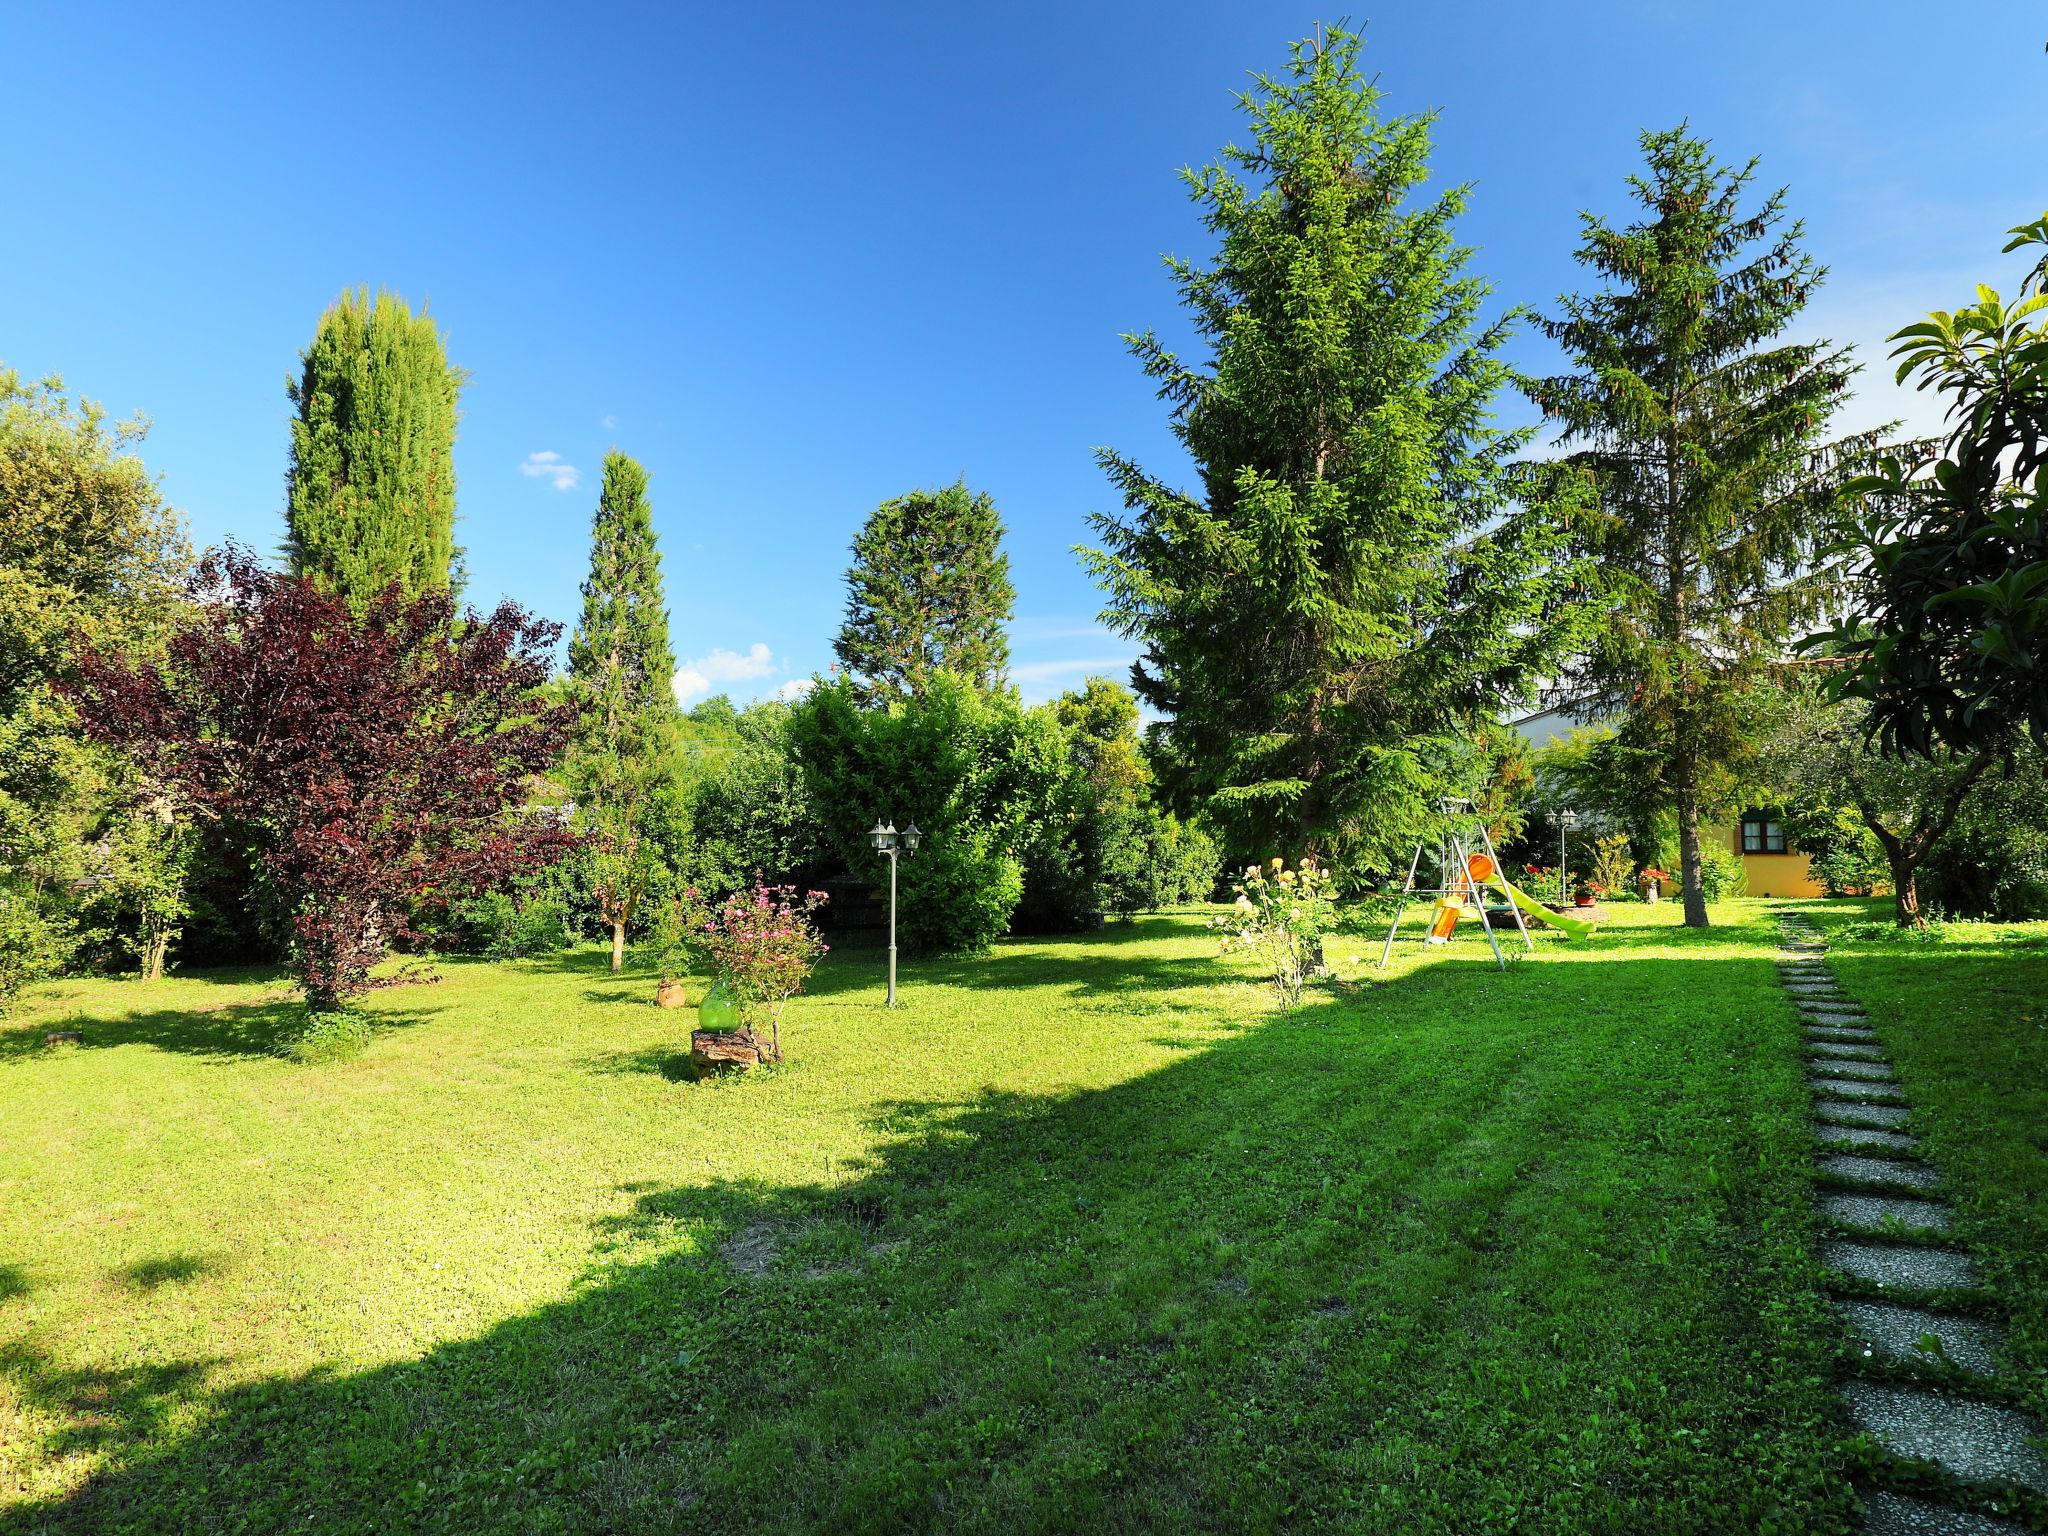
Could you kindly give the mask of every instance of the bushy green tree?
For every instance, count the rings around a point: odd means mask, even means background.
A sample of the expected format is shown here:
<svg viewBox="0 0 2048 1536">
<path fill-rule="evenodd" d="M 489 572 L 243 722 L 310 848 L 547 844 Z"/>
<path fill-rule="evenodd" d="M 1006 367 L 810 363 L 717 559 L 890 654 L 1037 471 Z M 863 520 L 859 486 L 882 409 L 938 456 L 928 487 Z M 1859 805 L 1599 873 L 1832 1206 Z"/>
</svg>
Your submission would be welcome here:
<svg viewBox="0 0 2048 1536">
<path fill-rule="evenodd" d="M 1339 28 L 1323 43 L 1297 43 L 1288 69 L 1241 96 L 1253 140 L 1186 178 L 1220 247 L 1211 265 L 1168 261 L 1205 357 L 1186 361 L 1150 332 L 1129 338 L 1200 477 L 1186 493 L 1112 450 L 1099 455 L 1128 512 L 1093 519 L 1102 544 L 1084 555 L 1109 596 L 1105 618 L 1146 648 L 1133 676 L 1141 698 L 1160 713 L 1158 768 L 1171 801 L 1216 819 L 1239 858 L 1283 849 L 1385 864 L 1407 853 L 1472 722 L 1495 715 L 1557 651 L 1559 516 L 1548 478 L 1514 466 L 1528 435 L 1494 427 L 1493 406 L 1512 375 L 1498 354 L 1513 317 L 1482 321 L 1488 295 L 1452 229 L 1468 200 L 1461 186 L 1427 198 L 1430 120 L 1381 116 L 1379 91 L 1359 73 L 1359 37 Z"/>
<path fill-rule="evenodd" d="M 182 523 L 135 452 L 148 427 L 141 418 L 113 425 L 98 405 L 68 393 L 58 378 L 26 384 L 17 373 L 0 367 L 0 896 L 8 905 L 4 925 L 16 961 L 0 964 L 0 995 L 9 976 L 22 977 L 60 963 L 71 948 L 74 908 L 98 872 L 92 845 L 120 832 L 131 811 L 127 772 L 113 755 L 83 740 L 64 690 L 78 645 L 138 655 L 154 647 L 177 610 L 190 555 Z"/>
<path fill-rule="evenodd" d="M 602 490 L 593 520 L 589 571 L 582 586 L 583 610 L 569 647 L 569 697 L 578 708 L 578 722 L 565 772 L 586 839 L 579 858 L 588 892 L 611 936 L 613 971 L 623 964 L 627 930 L 644 895 L 674 866 L 687 833 L 677 762 L 680 716 L 673 692 L 674 665 L 646 472 L 635 460 L 614 450 L 605 458 Z"/>
<path fill-rule="evenodd" d="M 920 692 L 880 708 L 866 707 L 853 683 L 843 677 L 816 689 L 792 710 L 789 738 L 812 800 L 848 867 L 877 881 L 886 880 L 886 860 L 869 848 L 867 832 L 877 821 L 918 825 L 924 835 L 922 848 L 901 863 L 899 911 L 904 940 L 917 949 L 944 952 L 982 951 L 1005 930 L 1024 890 L 1024 850 L 1031 844 L 1070 773 L 1067 742 L 1050 710 L 1025 710 L 1013 690 L 988 693 L 973 679 L 942 671 L 928 675 Z"/>
<path fill-rule="evenodd" d="M 1781 692 L 1762 759 L 1775 785 L 1809 831 L 1843 809 L 1853 812 L 1881 849 L 1893 894 L 1896 923 L 1905 928 L 1924 924 L 1919 887 L 1921 872 L 1957 820 L 1959 812 L 1992 765 L 1991 755 L 1980 752 L 1957 754 L 1937 746 L 1931 753 L 1886 755 L 1871 749 L 1867 705 L 1831 702 L 1816 686 L 1797 686 Z"/>
<path fill-rule="evenodd" d="M 456 486 L 453 453 L 463 373 L 449 363 L 437 324 L 423 311 L 417 314 L 398 296 L 365 288 L 344 293 L 324 312 L 287 393 L 295 407 L 287 488 L 287 551 L 295 571 L 360 605 L 394 581 L 407 596 L 450 586 L 458 556 L 454 540 Z"/>
<path fill-rule="evenodd" d="M 1015 600 L 1007 556 L 1000 549 L 1003 525 L 991 496 L 969 490 L 963 482 L 936 491 L 918 490 L 881 504 L 853 542 L 846 616 L 833 648 L 864 701 L 878 702 L 920 693 L 934 673 L 950 670 L 988 691 L 1000 687 L 1007 677 L 1008 651 L 1005 629 Z"/>
<path fill-rule="evenodd" d="M 1926 755 L 2008 751 L 2023 737 L 2048 744 L 2048 531 L 2048 260 L 2043 257 L 2024 278 L 2014 303 L 1980 285 L 1976 303 L 1908 326 L 1894 336 L 1898 377 L 1950 399 L 1948 434 L 1940 444 L 1886 457 L 1873 474 L 1856 482 L 1857 511 L 1850 534 L 1856 572 L 1847 622 L 1826 640 L 1847 665 L 1836 675 L 1838 693 L 1868 702 L 1873 738 L 1887 750 Z M 2005 249 L 2032 256 L 2048 243 L 2048 216 L 2013 230 Z"/>
<path fill-rule="evenodd" d="M 830 839 L 812 804 L 803 773 L 791 756 L 791 705 L 781 700 L 763 700 L 735 713 L 722 697 L 691 710 L 687 724 L 707 733 L 692 739 L 708 744 L 691 795 L 691 879 L 713 900 L 748 887 L 758 878 L 770 884 L 815 885 L 833 866 Z"/>
<path fill-rule="evenodd" d="M 1825 273 L 1801 247 L 1802 225 L 1786 221 L 1783 191 L 1745 207 L 1756 164 L 1721 166 L 1704 141 L 1682 128 L 1642 136 L 1646 171 L 1628 181 L 1642 216 L 1623 227 L 1585 212 L 1578 259 L 1607 283 L 1599 292 L 1566 298 L 1542 327 L 1568 354 L 1574 371 L 1539 381 L 1531 391 L 1600 497 L 1583 546 L 1601 570 L 1604 618 L 1579 673 L 1589 698 L 1624 721 L 1622 734 L 1656 761 L 1676 817 L 1685 923 L 1708 923 L 1701 881 L 1700 818 L 1713 802 L 1710 774 L 1737 764 L 1751 745 L 1756 697 L 1798 626 L 1818 614 L 1830 588 L 1807 564 L 1851 465 L 1872 441 L 1829 442 L 1828 423 L 1852 376 L 1848 354 L 1824 342 L 1783 340 Z"/>
</svg>

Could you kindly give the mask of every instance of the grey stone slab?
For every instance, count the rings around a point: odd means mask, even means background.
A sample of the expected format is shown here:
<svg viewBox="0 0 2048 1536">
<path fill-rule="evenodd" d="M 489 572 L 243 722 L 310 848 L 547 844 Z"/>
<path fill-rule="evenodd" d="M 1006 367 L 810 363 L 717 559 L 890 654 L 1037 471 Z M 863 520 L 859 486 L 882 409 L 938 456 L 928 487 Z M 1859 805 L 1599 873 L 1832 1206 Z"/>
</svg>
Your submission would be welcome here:
<svg viewBox="0 0 2048 1536">
<path fill-rule="evenodd" d="M 1940 1179 L 1936 1170 L 1923 1162 L 1834 1154 L 1821 1157 L 1818 1165 L 1823 1171 L 1836 1177 L 1908 1190 L 1931 1191 L 1939 1187 Z"/>
<path fill-rule="evenodd" d="M 1884 1129 L 1850 1125 L 1837 1125 L 1822 1123 L 1816 1129 L 1817 1137 L 1824 1145 L 1846 1147 L 1868 1147 L 1899 1151 L 1913 1151 L 1918 1145 L 1915 1138 L 1907 1134 Z"/>
<path fill-rule="evenodd" d="M 1816 1075 L 1808 1077 L 1809 1084 L 1816 1093 L 1825 1096 L 1871 1103 L 1891 1103 L 1903 1105 L 1905 1097 L 1903 1090 L 1893 1083 L 1878 1082 L 1836 1075 Z"/>
<path fill-rule="evenodd" d="M 1881 1059 L 1876 1061 L 1839 1059 L 1812 1063 L 1813 1069 L 1832 1077 L 1846 1078 L 1875 1083 L 1892 1082 L 1895 1075 L 1891 1067 Z"/>
<path fill-rule="evenodd" d="M 1947 1508 L 1891 1492 L 1869 1489 L 1860 1494 L 1866 1536 L 2031 1536 L 2026 1528 L 2004 1520 Z"/>
<path fill-rule="evenodd" d="M 1855 1041 L 1809 1040 L 1806 1048 L 1812 1056 L 1845 1060 L 1884 1061 L 1883 1051 L 1873 1044 Z"/>
<path fill-rule="evenodd" d="M 1809 1040 L 1831 1040 L 1846 1043 L 1874 1043 L 1877 1037 L 1874 1029 L 1866 1025 L 1824 1024 L 1807 1022 L 1803 1026 L 1804 1035 Z"/>
<path fill-rule="evenodd" d="M 1952 1213 L 1947 1205 L 1939 1201 L 1875 1194 L 1825 1193 L 1818 1200 L 1818 1209 L 1827 1220 L 1843 1228 L 1879 1232 L 1892 1225 L 1916 1233 L 1946 1232 L 1950 1228 Z"/>
<path fill-rule="evenodd" d="M 1864 1358 L 1908 1363 L 1947 1364 L 1984 1377 L 1996 1374 L 2003 1368 L 1997 1354 L 2004 1340 L 2004 1330 L 1994 1323 L 1891 1304 L 1845 1300 L 1833 1303 L 1851 1334 L 1852 1345 Z"/>
<path fill-rule="evenodd" d="M 1853 1422 L 1893 1454 L 1906 1459 L 1932 1463 L 1954 1476 L 1968 1481 L 2013 1483 L 2048 1494 L 2048 1461 L 2028 1443 L 2039 1427 L 2024 1413 L 1940 1392 L 1887 1386 L 1851 1380 L 1841 1390 Z"/>
<path fill-rule="evenodd" d="M 1883 1288 L 1934 1291 L 1976 1287 L 1980 1281 L 1974 1263 L 1967 1255 L 1949 1250 L 1867 1242 L 1843 1239 L 1824 1242 L 1822 1252 L 1824 1262 L 1848 1275 Z"/>
<path fill-rule="evenodd" d="M 1835 1022 L 1856 1023 L 1867 1019 L 1867 1013 L 1858 1005 L 1843 1003 L 1822 1003 L 1803 1001 L 1797 1004 L 1797 1011 L 1804 1023 Z"/>
<path fill-rule="evenodd" d="M 1822 1099 L 1815 1106 L 1815 1117 L 1825 1125 L 1895 1128 L 1908 1120 L 1910 1112 L 1905 1106 L 1862 1102 L 1846 1102 Z"/>
</svg>

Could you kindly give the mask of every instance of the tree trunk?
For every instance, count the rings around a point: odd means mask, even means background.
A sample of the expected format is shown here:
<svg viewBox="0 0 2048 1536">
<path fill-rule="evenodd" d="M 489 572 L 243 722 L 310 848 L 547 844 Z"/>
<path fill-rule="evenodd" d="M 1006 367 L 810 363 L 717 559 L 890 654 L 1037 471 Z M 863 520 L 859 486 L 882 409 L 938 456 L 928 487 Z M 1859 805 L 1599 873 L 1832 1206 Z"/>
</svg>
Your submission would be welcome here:
<svg viewBox="0 0 2048 1536">
<path fill-rule="evenodd" d="M 1709 924 L 1702 879 L 1702 861 L 1699 837 L 1699 811 L 1696 767 L 1692 759 L 1690 742 L 1683 742 L 1673 756 L 1673 787 L 1679 839 L 1681 892 L 1684 926 L 1706 929 Z"/>
<path fill-rule="evenodd" d="M 1917 887 L 1917 860 L 1901 848 L 1886 847 L 1894 892 L 1896 926 L 1909 929 L 1925 927 L 1925 920 L 1920 909 Z"/>
<path fill-rule="evenodd" d="M 144 961 L 144 979 L 152 981 L 160 979 L 163 973 L 168 943 L 168 930 L 159 926 L 151 933 Z"/>
<path fill-rule="evenodd" d="M 612 944 L 610 968 L 613 973 L 617 973 L 621 970 L 624 956 L 626 923 L 622 916 L 613 920 L 612 927 Z"/>
</svg>

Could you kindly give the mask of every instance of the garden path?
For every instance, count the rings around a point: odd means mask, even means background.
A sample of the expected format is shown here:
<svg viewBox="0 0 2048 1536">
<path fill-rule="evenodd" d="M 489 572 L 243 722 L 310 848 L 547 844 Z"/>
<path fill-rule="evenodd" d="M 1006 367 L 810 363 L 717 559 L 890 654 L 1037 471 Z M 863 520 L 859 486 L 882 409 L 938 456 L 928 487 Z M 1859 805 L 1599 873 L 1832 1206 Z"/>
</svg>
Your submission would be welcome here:
<svg viewBox="0 0 2048 1536">
<path fill-rule="evenodd" d="M 1940 1197 L 1941 1179 L 1913 1132 L 1910 1103 L 1863 1008 L 1840 991 L 1825 961 L 1826 942 L 1803 916 L 1786 916 L 1782 979 L 1801 1015 L 1818 1142 L 1819 1214 L 1829 1233 L 1823 1247 L 1834 1307 L 1851 1336 L 1851 1372 L 1840 1388 L 1848 1420 L 1885 1453 L 1877 1474 L 1885 1484 L 1861 1491 L 1866 1527 L 1875 1536 L 1997 1536 L 2025 1529 L 1992 1513 L 2032 1494 L 2048 1496 L 2048 1462 L 2033 1445 L 2038 1428 L 2030 1417 L 2008 1405 L 1996 1302 L 1983 1288 L 1973 1258 L 1949 1240 L 1953 1211 Z"/>
</svg>

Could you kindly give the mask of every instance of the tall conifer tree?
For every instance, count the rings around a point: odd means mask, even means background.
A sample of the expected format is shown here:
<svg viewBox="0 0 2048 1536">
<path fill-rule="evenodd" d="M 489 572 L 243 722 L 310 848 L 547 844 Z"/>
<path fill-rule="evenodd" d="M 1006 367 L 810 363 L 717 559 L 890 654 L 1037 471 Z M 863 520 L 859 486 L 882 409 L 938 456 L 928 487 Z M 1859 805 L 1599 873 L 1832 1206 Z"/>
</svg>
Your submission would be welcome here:
<svg viewBox="0 0 2048 1536">
<path fill-rule="evenodd" d="M 962 482 L 938 491 L 917 490 L 878 506 L 853 543 L 846 618 L 834 646 L 839 659 L 869 703 L 921 692 L 932 674 L 941 669 L 959 672 L 987 691 L 1002 685 L 1007 678 L 1008 652 L 1005 630 L 1015 599 L 1007 555 L 1001 553 L 1002 521 L 990 495 L 970 491 Z"/>
<path fill-rule="evenodd" d="M 450 586 L 458 555 L 454 542 L 455 484 L 453 453 L 463 372 L 450 365 L 436 323 L 392 294 L 361 289 L 346 292 L 324 313 L 287 393 L 299 412 L 292 425 L 287 494 L 287 552 L 296 571 L 359 606 L 394 581 L 407 596 Z"/>
<path fill-rule="evenodd" d="M 666 789 L 672 786 L 680 722 L 671 679 L 676 671 L 644 467 L 616 450 L 604 460 L 602 491 L 593 521 L 590 568 L 582 587 L 583 611 L 569 648 L 571 689 L 581 710 L 569 768 L 573 786 L 590 837 L 591 883 L 601 916 L 612 931 L 614 971 L 622 964 L 626 927 L 662 860 L 660 825 Z"/>
<path fill-rule="evenodd" d="M 1817 613 L 1828 589 L 1805 562 L 1839 492 L 1844 466 L 1871 450 L 1873 437 L 1827 442 L 1825 428 L 1854 371 L 1846 352 L 1817 341 L 1773 343 L 1799 315 L 1825 273 L 1801 247 L 1802 225 L 1786 221 L 1782 190 L 1749 211 L 1742 206 L 1756 166 L 1724 167 L 1683 126 L 1642 136 L 1647 171 L 1628 183 L 1645 216 L 1624 228 L 1585 212 L 1579 259 L 1610 284 L 1602 292 L 1567 298 L 1542 328 L 1567 351 L 1577 371 L 1535 383 L 1533 394 L 1597 489 L 1599 513 L 1585 524 L 1606 597 L 1601 626 L 1579 674 L 1594 702 L 1622 716 L 1621 732 L 1659 764 L 1678 826 L 1685 922 L 1706 926 L 1699 843 L 1701 810 L 1734 786 L 1731 774 L 1754 734 L 1747 696 L 1782 658 L 1788 634 Z"/>
<path fill-rule="evenodd" d="M 1185 808 L 1200 806 L 1227 830 L 1237 856 L 1309 851 L 1383 863 L 1406 853 L 1437 795 L 1473 777 L 1470 722 L 1502 708 L 1552 654 L 1558 520 L 1536 481 L 1513 466 L 1526 435 L 1495 430 L 1491 407 L 1511 374 L 1496 353 L 1513 317 L 1481 323 L 1488 292 L 1452 233 L 1467 196 L 1458 186 L 1427 199 L 1428 119 L 1380 117 L 1378 92 L 1358 73 L 1359 37 L 1343 30 L 1294 46 L 1290 67 L 1239 97 L 1254 138 L 1186 179 L 1220 248 L 1211 266 L 1168 260 L 1206 359 L 1185 362 L 1149 332 L 1126 339 L 1166 401 L 1201 483 L 1183 492 L 1110 449 L 1099 454 L 1129 513 L 1093 518 L 1103 545 L 1083 554 L 1109 595 L 1105 618 L 1146 647 L 1132 675 L 1139 696 L 1167 718 L 1155 729 L 1163 788 Z"/>
</svg>

